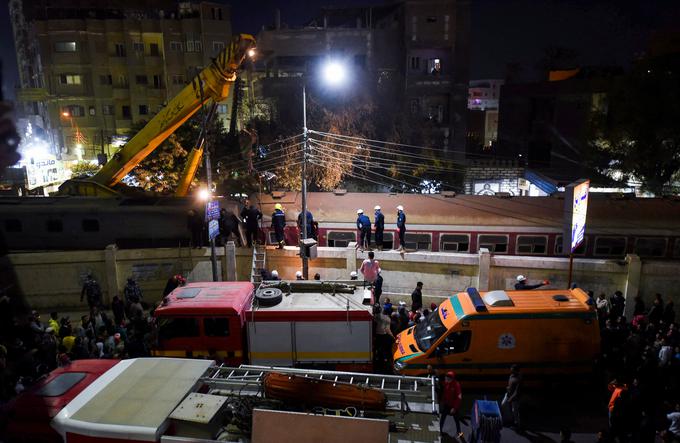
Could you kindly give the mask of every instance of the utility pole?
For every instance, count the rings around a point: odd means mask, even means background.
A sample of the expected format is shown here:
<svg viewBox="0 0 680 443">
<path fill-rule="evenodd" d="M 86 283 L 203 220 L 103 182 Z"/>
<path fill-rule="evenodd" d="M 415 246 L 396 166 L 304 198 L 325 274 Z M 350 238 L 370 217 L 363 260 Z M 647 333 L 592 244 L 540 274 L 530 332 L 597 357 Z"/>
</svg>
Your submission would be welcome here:
<svg viewBox="0 0 680 443">
<path fill-rule="evenodd" d="M 212 175 L 210 153 L 208 143 L 208 138 L 207 127 L 209 115 L 205 108 L 203 82 L 199 74 L 198 79 L 202 104 L 202 131 L 204 151 L 205 161 L 208 198 L 206 205 L 210 205 L 213 199 L 212 190 Z M 212 277 L 214 282 L 218 281 L 217 264 L 216 259 L 215 240 L 214 236 L 210 235 L 210 220 L 207 220 L 208 224 L 208 229 L 211 252 Z"/>
<path fill-rule="evenodd" d="M 307 210 L 307 178 L 308 142 L 308 131 L 306 121 L 306 90 L 303 82 L 302 91 L 303 117 L 303 130 L 302 171 L 302 212 L 301 235 L 302 239 L 299 246 L 300 256 L 302 260 L 302 273 L 304 279 L 308 279 L 308 259 L 306 255 L 305 241 L 307 238 L 307 220 L 306 216 Z"/>
</svg>

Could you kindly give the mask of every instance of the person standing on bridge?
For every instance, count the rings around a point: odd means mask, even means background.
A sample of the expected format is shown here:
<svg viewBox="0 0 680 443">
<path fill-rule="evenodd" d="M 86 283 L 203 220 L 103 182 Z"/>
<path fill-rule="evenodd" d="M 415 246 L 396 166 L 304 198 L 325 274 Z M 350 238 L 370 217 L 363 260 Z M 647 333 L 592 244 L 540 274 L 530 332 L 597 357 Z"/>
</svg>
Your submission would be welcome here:
<svg viewBox="0 0 680 443">
<path fill-rule="evenodd" d="M 406 216 L 404 212 L 404 207 L 400 204 L 397 208 L 397 227 L 399 239 L 399 250 L 404 252 L 405 248 L 405 244 L 406 222 Z"/>
<path fill-rule="evenodd" d="M 314 221 L 312 213 L 308 209 L 306 212 L 306 223 L 307 239 L 314 239 Z M 302 233 L 303 226 L 302 210 L 297 217 L 297 224 L 299 233 L 300 241 L 303 238 Z"/>
<path fill-rule="evenodd" d="M 363 209 L 357 209 L 357 227 L 360 231 L 360 242 L 359 247 L 361 251 L 369 248 L 371 239 L 371 223 L 369 218 L 364 214 Z"/>
<path fill-rule="evenodd" d="M 526 277 L 522 275 L 518 275 L 516 279 L 517 281 L 518 282 L 514 285 L 515 290 L 529 290 L 536 289 L 545 285 L 549 285 L 551 283 L 547 280 L 544 280 L 544 281 L 538 284 L 533 285 L 529 285 L 528 286 Z"/>
<path fill-rule="evenodd" d="M 241 217 L 244 221 L 246 226 L 246 239 L 248 248 L 252 248 L 253 244 L 257 244 L 258 240 L 258 223 L 262 218 L 262 213 L 247 199 L 245 205 L 241 213 Z"/>
<path fill-rule="evenodd" d="M 375 240 L 376 246 L 379 251 L 382 251 L 383 247 L 384 218 L 384 216 L 381 212 L 381 207 L 376 205 L 374 209 L 375 211 L 375 217 L 374 221 L 375 233 Z"/>
<path fill-rule="evenodd" d="M 285 214 L 282 205 L 279 203 L 275 203 L 275 210 L 272 215 L 272 222 L 271 226 L 274 230 L 276 239 L 278 245 L 278 249 L 283 249 L 285 244 L 284 233 L 285 223 Z"/>
</svg>

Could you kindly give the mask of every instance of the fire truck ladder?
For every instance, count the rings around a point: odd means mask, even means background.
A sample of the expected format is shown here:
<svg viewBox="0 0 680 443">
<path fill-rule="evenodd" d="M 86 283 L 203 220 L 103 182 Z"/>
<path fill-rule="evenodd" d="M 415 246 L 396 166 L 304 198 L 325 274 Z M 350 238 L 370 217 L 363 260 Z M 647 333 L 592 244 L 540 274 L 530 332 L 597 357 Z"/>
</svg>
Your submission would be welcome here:
<svg viewBox="0 0 680 443">
<path fill-rule="evenodd" d="M 249 365 L 242 365 L 238 367 L 229 367 L 222 365 L 209 368 L 200 381 L 209 386 L 212 392 L 221 394 L 238 395 L 262 396 L 264 389 L 264 376 L 270 372 L 283 373 L 329 381 L 379 389 L 387 396 L 387 410 L 399 411 L 403 414 L 408 412 L 437 413 L 438 409 L 435 388 L 435 378 L 429 378 L 362 373 L 329 371 L 280 367 L 273 367 Z"/>
<path fill-rule="evenodd" d="M 266 249 L 264 245 L 255 244 L 253 248 L 252 264 L 251 277 L 251 282 L 256 285 L 260 284 L 262 280 L 262 275 L 261 271 L 266 268 Z"/>
</svg>

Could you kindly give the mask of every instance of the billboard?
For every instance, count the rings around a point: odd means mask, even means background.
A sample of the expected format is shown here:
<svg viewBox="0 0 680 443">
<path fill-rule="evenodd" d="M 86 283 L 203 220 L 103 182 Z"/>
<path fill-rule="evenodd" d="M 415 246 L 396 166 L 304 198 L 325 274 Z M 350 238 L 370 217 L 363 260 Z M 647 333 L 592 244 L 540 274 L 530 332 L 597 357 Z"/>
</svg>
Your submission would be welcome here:
<svg viewBox="0 0 680 443">
<path fill-rule="evenodd" d="M 564 226 L 564 235 L 563 252 L 573 253 L 583 242 L 585 236 L 589 191 L 589 180 L 582 179 L 569 185 L 565 189 Z"/>
<path fill-rule="evenodd" d="M 27 189 L 31 190 L 39 187 L 62 183 L 65 179 L 65 170 L 63 162 L 48 154 L 38 157 L 31 157 L 27 159 L 22 159 L 21 164 L 25 166 L 28 180 Z"/>
</svg>

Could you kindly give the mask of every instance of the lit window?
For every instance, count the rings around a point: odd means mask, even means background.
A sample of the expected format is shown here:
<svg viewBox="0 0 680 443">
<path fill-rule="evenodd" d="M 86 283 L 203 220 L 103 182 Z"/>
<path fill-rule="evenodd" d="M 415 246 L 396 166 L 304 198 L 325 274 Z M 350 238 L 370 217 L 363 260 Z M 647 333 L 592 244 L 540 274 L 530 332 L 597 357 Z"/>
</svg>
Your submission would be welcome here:
<svg viewBox="0 0 680 443">
<path fill-rule="evenodd" d="M 55 51 L 58 52 L 76 52 L 77 48 L 76 42 L 72 41 L 68 42 L 56 42 L 55 45 Z"/>
<path fill-rule="evenodd" d="M 60 83 L 64 85 L 80 85 L 82 81 L 82 77 L 81 75 L 73 74 L 63 74 L 59 76 Z"/>
</svg>

